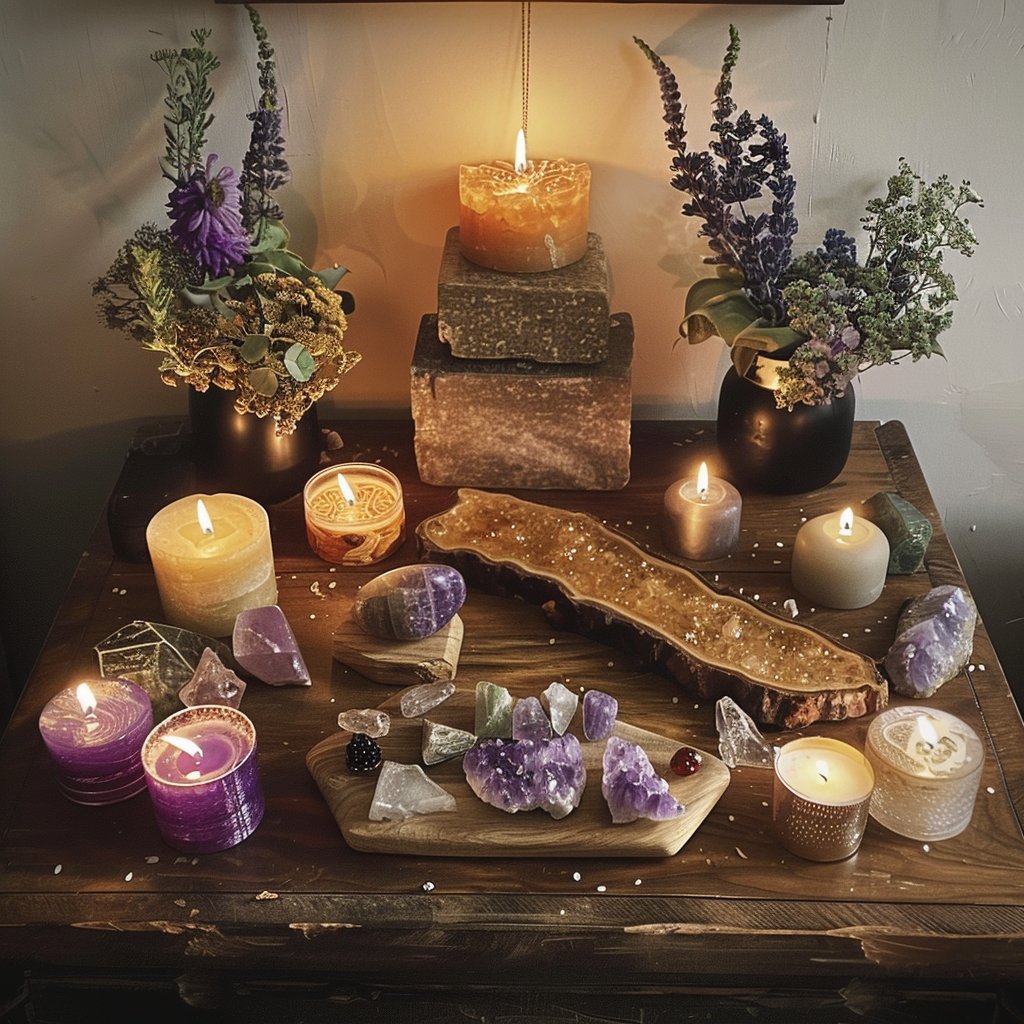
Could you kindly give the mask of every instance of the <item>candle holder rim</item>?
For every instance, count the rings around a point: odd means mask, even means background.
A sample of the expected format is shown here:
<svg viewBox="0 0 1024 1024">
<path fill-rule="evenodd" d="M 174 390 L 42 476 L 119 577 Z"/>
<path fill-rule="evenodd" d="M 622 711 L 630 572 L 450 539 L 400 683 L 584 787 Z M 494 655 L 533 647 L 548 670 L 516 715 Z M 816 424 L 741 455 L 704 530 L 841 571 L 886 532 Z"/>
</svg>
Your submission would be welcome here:
<svg viewBox="0 0 1024 1024">
<path fill-rule="evenodd" d="M 143 741 L 140 751 L 140 758 L 145 776 L 151 777 L 163 787 L 185 789 L 196 789 L 210 783 L 220 782 L 239 771 L 255 755 L 257 747 L 255 726 L 251 719 L 240 710 L 227 705 L 209 704 L 197 704 L 176 711 L 155 725 Z M 154 775 L 148 763 L 153 755 L 150 748 L 168 732 L 173 731 L 173 723 L 184 716 L 204 717 L 193 713 L 214 711 L 229 718 L 234 718 L 246 731 L 246 749 L 244 754 L 232 765 L 219 774 L 197 781 L 182 780 L 178 781 L 161 778 Z"/>
<path fill-rule="evenodd" d="M 870 799 L 875 785 L 875 773 L 873 765 L 863 752 L 847 742 L 829 737 L 798 737 L 776 748 L 774 760 L 774 772 L 780 783 L 796 798 L 804 801 L 838 808 L 856 806 Z M 816 799 L 794 787 L 779 770 L 779 764 L 783 754 L 787 748 L 814 746 L 826 746 L 834 751 L 838 750 L 846 756 L 854 755 L 867 771 L 870 783 L 866 793 L 860 796 L 843 800 L 828 800 Z"/>
</svg>

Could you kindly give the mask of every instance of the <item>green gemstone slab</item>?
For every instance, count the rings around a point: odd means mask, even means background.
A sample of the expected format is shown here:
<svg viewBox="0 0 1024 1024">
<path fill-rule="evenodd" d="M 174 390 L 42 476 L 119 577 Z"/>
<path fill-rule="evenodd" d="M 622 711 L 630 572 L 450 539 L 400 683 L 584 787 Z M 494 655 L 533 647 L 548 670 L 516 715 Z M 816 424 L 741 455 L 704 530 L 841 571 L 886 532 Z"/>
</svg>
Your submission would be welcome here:
<svg viewBox="0 0 1024 1024">
<path fill-rule="evenodd" d="M 931 539 L 933 530 L 931 523 L 917 508 L 898 494 L 891 492 L 878 492 L 863 503 L 864 515 L 879 527 L 888 540 L 890 548 L 888 574 L 908 575 L 922 570 L 925 552 Z"/>
</svg>

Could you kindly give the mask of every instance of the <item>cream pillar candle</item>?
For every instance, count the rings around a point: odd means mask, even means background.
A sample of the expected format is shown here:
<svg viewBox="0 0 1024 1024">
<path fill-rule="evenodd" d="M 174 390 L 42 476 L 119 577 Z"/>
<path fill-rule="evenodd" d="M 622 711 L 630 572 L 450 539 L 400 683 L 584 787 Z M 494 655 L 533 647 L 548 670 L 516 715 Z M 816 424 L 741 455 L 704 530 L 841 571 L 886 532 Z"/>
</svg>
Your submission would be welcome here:
<svg viewBox="0 0 1024 1024">
<path fill-rule="evenodd" d="M 740 494 L 732 484 L 716 477 L 709 476 L 706 464 L 702 462 L 696 478 L 676 481 L 664 493 L 664 507 L 667 519 L 667 541 L 672 550 L 688 559 L 702 561 L 723 557 L 734 550 L 738 540 L 742 506 Z"/>
<path fill-rule="evenodd" d="M 230 636 L 238 611 L 277 604 L 277 588 L 268 515 L 263 507 L 249 498 L 231 494 L 187 496 L 169 504 L 154 516 L 147 527 L 146 537 L 166 621 L 174 625 L 215 637 Z"/>
<path fill-rule="evenodd" d="M 792 557 L 791 576 L 794 587 L 812 601 L 830 608 L 849 609 L 864 607 L 874 602 L 880 595 L 885 585 L 889 558 L 889 542 L 877 525 L 862 517 L 855 517 L 850 507 L 840 512 L 819 516 L 802 525 L 796 536 Z"/>
</svg>

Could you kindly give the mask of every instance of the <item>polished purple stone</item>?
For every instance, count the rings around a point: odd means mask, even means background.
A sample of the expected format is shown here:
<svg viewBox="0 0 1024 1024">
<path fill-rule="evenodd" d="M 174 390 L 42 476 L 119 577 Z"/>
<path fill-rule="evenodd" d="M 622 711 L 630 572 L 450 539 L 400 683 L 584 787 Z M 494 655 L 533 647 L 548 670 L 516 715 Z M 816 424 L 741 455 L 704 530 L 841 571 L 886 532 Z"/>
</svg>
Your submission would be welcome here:
<svg viewBox="0 0 1024 1024">
<path fill-rule="evenodd" d="M 586 772 L 578 739 L 572 733 L 552 739 L 508 741 L 496 738 L 482 740 L 463 756 L 463 766 L 467 781 L 474 792 L 484 802 L 510 813 L 541 808 L 556 819 L 563 818 L 579 805 L 586 782 Z"/>
<path fill-rule="evenodd" d="M 234 657 L 243 670 L 265 683 L 276 686 L 295 685 L 307 686 L 311 684 L 310 676 L 290 625 L 279 606 L 272 605 L 244 610 L 236 617 L 232 640 Z"/>
<path fill-rule="evenodd" d="M 956 676 L 970 659 L 977 616 L 976 606 L 968 594 L 959 586 L 943 585 L 932 589 L 924 595 L 909 602 L 900 615 L 897 625 L 896 638 L 884 661 L 886 673 L 895 691 L 904 696 L 922 698 L 931 696 L 945 683 Z"/>
<path fill-rule="evenodd" d="M 610 695 L 598 690 L 588 690 L 585 694 L 583 700 L 583 728 L 586 739 L 592 741 L 605 739 L 611 735 L 617 721 L 618 703 L 616 699 Z"/>
<path fill-rule="evenodd" d="M 459 611 L 466 597 L 466 586 L 462 575 L 449 565 L 415 564 L 398 568 L 381 574 L 362 587 L 353 607 L 353 615 L 361 627 L 369 634 L 384 639 L 412 640 L 427 637 L 441 630 Z"/>
<path fill-rule="evenodd" d="M 646 753 L 640 745 L 612 736 L 607 742 L 603 758 L 602 791 L 612 816 L 613 823 L 627 823 L 641 818 L 653 820 L 668 820 L 681 816 L 685 811 L 684 805 L 680 804 L 671 793 L 667 782 L 655 772 Z"/>
</svg>

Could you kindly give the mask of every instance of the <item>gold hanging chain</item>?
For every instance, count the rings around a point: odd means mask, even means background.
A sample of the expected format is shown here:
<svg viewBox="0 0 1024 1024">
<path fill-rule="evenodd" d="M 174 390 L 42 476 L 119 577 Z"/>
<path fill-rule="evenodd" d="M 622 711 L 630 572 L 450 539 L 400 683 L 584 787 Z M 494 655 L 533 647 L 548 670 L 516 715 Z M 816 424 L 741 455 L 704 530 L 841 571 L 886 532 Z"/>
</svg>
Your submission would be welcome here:
<svg viewBox="0 0 1024 1024">
<path fill-rule="evenodd" d="M 525 139 L 528 134 L 529 80 L 530 76 L 530 54 L 532 30 L 531 2 L 521 2 L 521 65 L 522 99 L 521 125 Z"/>
</svg>

